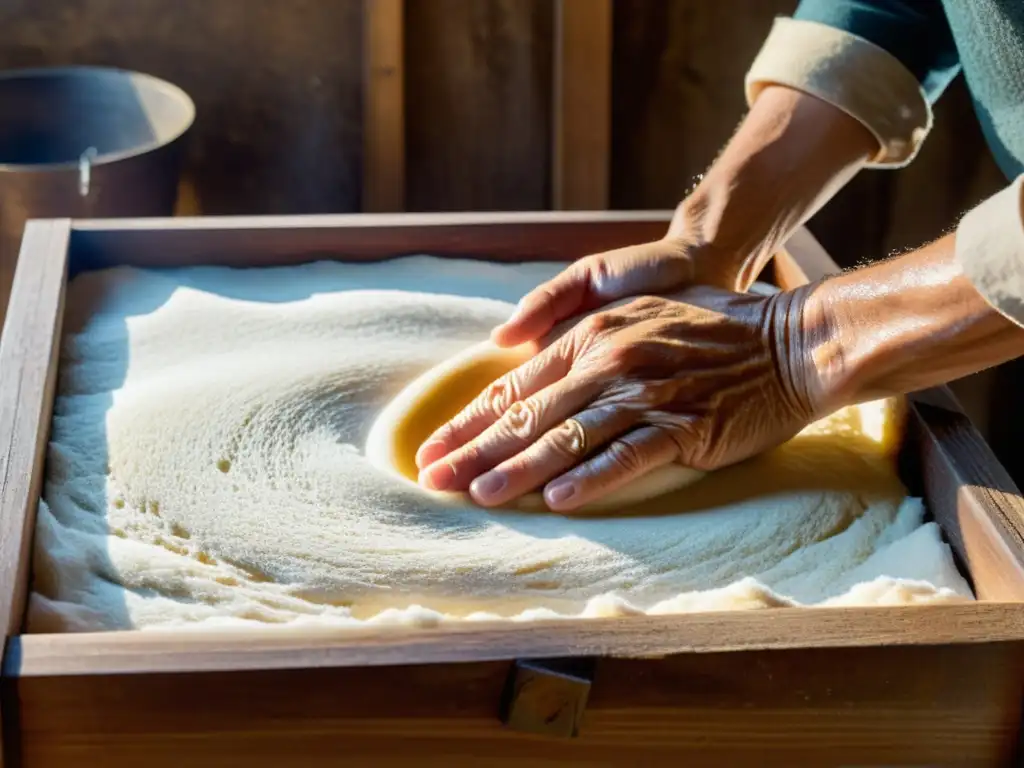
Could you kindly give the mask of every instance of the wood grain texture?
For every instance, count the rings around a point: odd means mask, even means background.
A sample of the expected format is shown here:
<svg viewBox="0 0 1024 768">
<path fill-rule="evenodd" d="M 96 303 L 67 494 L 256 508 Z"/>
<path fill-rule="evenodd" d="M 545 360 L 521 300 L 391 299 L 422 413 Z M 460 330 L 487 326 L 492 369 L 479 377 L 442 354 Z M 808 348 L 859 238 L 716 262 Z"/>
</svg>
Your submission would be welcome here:
<svg viewBox="0 0 1024 768">
<path fill-rule="evenodd" d="M 290 217 L 244 217 L 76 222 L 72 235 L 72 267 L 76 269 L 126 264 L 155 267 L 199 263 L 242 266 L 278 265 L 319 258 L 350 260 L 377 259 L 415 253 L 481 258 L 496 261 L 545 260 L 570 261 L 593 252 L 625 246 L 662 236 L 672 214 L 662 211 L 614 213 L 571 212 L 361 215 Z"/>
<path fill-rule="evenodd" d="M 553 739 L 518 733 L 501 725 L 497 712 L 511 662 L 213 673 L 22 678 L 4 680 L 4 697 L 19 703 L 20 764 L 28 768 L 59 766 L 250 766 L 549 765 L 598 766 L 675 765 L 720 766 L 869 765 L 1010 765 L 1021 696 L 1022 659 L 1020 643 L 908 648 L 816 649 L 677 656 L 666 659 L 599 659 L 577 739 Z"/>
<path fill-rule="evenodd" d="M 408 209 L 413 211 L 500 210 L 539 210 L 549 208 L 549 158 L 552 67 L 552 5 L 550 0 L 488 0 L 479 3 L 460 0 L 406 0 L 406 22 Z"/>
<path fill-rule="evenodd" d="M 70 221 L 33 222 L 26 226 L 19 265 L 14 278 L 0 350 L 0 534 L 0 641 L 6 654 L 6 641 L 21 629 L 28 592 L 35 515 L 44 477 L 44 461 L 54 394 L 62 319 Z M 18 705 L 0 701 L 0 715 L 6 724 Z M 0 743 L 3 756 L 8 753 L 10 729 L 5 725 Z M 5 757 L 0 757 L 1 764 L 10 765 Z"/>
<path fill-rule="evenodd" d="M 1024 601 L 1024 502 L 1018 489 L 979 434 L 946 391 L 938 390 L 920 396 L 914 407 L 920 444 L 919 451 L 923 489 L 931 501 L 929 508 L 971 574 L 976 594 L 983 600 Z"/>
<path fill-rule="evenodd" d="M 369 212 L 396 212 L 405 209 L 404 17 L 404 0 L 364 0 L 364 71 L 363 92 L 364 104 L 363 151 L 363 189 L 362 210 Z"/>
<path fill-rule="evenodd" d="M 566 210 L 599 210 L 608 208 L 611 142 L 612 0 L 554 0 L 555 25 L 552 147 L 552 192 L 554 208 Z"/>
<path fill-rule="evenodd" d="M 662 658 L 679 654 L 712 653 L 808 648 L 839 648 L 986 643 L 1024 639 L 1024 604 L 978 603 L 948 605 L 802 609 L 773 609 L 769 611 L 703 613 L 678 616 L 611 619 L 561 620 L 547 624 L 489 623 L 459 624 L 429 629 L 391 627 L 383 629 L 266 628 L 262 631 L 208 631 L 189 633 L 161 631 L 22 635 L 11 640 L 2 673 L 8 677 L 43 677 L 80 675 L 234 671 L 278 669 L 477 663 L 521 658 L 534 659 L 598 656 Z"/>
<path fill-rule="evenodd" d="M 0 345 L 0 537 L 0 637 L 7 638 L 20 629 L 26 599 L 35 511 L 42 485 L 46 442 L 48 437 L 57 369 L 70 224 L 68 220 L 29 223 L 26 229 L 21 256 L 10 299 L 9 316 Z"/>
</svg>

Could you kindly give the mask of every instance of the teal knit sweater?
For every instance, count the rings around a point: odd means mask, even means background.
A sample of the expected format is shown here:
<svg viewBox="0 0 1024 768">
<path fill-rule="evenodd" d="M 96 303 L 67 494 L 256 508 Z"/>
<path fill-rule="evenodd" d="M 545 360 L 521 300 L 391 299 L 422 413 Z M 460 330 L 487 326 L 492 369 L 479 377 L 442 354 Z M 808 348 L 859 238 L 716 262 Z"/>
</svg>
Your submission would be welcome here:
<svg viewBox="0 0 1024 768">
<path fill-rule="evenodd" d="M 900 60 L 918 79 L 930 101 L 936 101 L 954 77 L 963 72 L 985 137 L 1000 167 L 1009 179 L 1024 173 L 1024 0 L 802 0 L 793 18 L 820 22 L 850 32 L 883 48 Z"/>
</svg>

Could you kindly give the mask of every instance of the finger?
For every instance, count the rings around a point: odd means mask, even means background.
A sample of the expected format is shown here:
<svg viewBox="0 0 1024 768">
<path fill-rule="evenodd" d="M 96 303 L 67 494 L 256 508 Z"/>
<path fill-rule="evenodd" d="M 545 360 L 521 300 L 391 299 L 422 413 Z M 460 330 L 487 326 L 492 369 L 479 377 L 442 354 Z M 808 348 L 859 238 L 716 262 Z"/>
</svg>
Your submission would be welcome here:
<svg viewBox="0 0 1024 768">
<path fill-rule="evenodd" d="M 613 441 L 602 451 L 575 468 L 552 481 L 544 488 L 544 498 L 547 505 L 552 511 L 569 512 L 618 489 L 657 468 L 679 459 L 679 446 L 671 434 L 662 427 L 646 426 L 635 430 Z"/>
<path fill-rule="evenodd" d="M 491 341 L 500 346 L 509 347 L 541 338 L 556 325 L 563 320 L 586 309 L 591 286 L 589 259 L 583 259 L 573 264 L 557 276 L 526 294 L 520 301 L 516 311 L 510 319 L 495 328 L 491 334 Z"/>
<path fill-rule="evenodd" d="M 479 435 L 488 427 L 502 417 L 512 405 L 563 378 L 571 368 L 571 360 L 561 345 L 556 343 L 513 370 L 494 381 L 456 415 L 432 433 L 419 448 L 415 459 L 417 468 L 421 470 L 438 461 Z"/>
<path fill-rule="evenodd" d="M 419 480 L 427 487 L 435 490 L 466 491 L 474 480 L 503 461 L 517 454 L 539 439 L 550 429 L 584 408 L 599 394 L 602 384 L 590 377 L 567 377 L 512 405 L 500 419 L 474 438 L 422 471 Z"/>
<path fill-rule="evenodd" d="M 561 322 L 575 315 L 592 310 L 626 297 L 648 293 L 660 293 L 677 287 L 692 278 L 692 267 L 687 259 L 672 257 L 671 246 L 661 243 L 649 243 L 590 256 L 576 262 L 556 277 L 533 290 L 524 297 L 513 317 L 492 331 L 492 340 L 500 346 L 510 346 L 541 338 Z"/>
<path fill-rule="evenodd" d="M 497 506 L 508 502 L 534 490 L 585 460 L 587 456 L 602 449 L 607 443 L 626 432 L 636 425 L 639 415 L 634 409 L 624 408 L 620 403 L 587 408 L 550 429 L 538 440 L 471 483 L 469 490 L 474 500 L 484 506 Z"/>
</svg>

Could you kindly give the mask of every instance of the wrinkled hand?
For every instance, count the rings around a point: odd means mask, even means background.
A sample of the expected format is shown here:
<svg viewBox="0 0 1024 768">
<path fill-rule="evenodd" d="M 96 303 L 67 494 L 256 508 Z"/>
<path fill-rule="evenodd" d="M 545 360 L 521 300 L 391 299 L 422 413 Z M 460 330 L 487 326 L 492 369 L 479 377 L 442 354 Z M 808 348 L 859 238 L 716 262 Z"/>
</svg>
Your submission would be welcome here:
<svg viewBox="0 0 1024 768">
<path fill-rule="evenodd" d="M 555 277 L 539 286 L 523 297 L 514 316 L 493 331 L 492 341 L 506 347 L 540 339 L 564 320 L 598 309 L 625 297 L 664 294 L 695 283 L 730 288 L 736 287 L 735 260 L 716 252 L 709 246 L 696 245 L 682 236 L 670 235 L 661 240 L 591 255 L 576 261 Z"/>
<path fill-rule="evenodd" d="M 420 483 L 431 489 L 469 492 L 477 504 L 497 506 L 543 486 L 545 502 L 551 510 L 567 512 L 616 489 L 659 466 L 673 462 L 704 471 L 735 463 L 789 439 L 818 415 L 824 400 L 811 352 L 823 333 L 805 310 L 807 288 L 766 297 L 695 286 L 669 298 L 645 297 L 590 315 L 555 337 L 542 351 L 515 370 L 494 382 L 457 416 L 434 433 L 419 450 Z"/>
</svg>

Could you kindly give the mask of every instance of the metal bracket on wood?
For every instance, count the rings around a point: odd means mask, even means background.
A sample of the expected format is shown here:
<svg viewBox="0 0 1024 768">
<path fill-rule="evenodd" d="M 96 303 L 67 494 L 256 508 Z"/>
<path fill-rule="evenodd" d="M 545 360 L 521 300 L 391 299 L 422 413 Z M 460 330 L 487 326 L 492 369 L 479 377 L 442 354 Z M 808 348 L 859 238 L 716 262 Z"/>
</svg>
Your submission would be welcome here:
<svg viewBox="0 0 1024 768">
<path fill-rule="evenodd" d="M 571 659 L 516 660 L 511 668 L 502 703 L 501 719 L 506 726 L 514 730 L 557 738 L 577 738 L 591 688 L 595 663 L 592 658 Z"/>
</svg>

